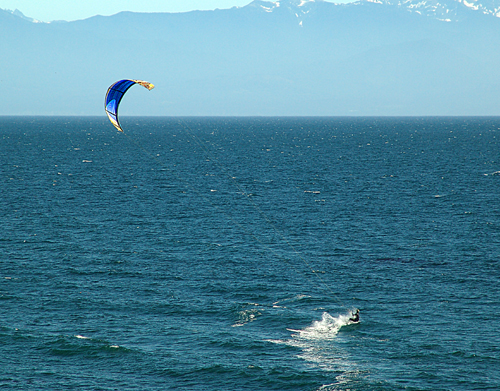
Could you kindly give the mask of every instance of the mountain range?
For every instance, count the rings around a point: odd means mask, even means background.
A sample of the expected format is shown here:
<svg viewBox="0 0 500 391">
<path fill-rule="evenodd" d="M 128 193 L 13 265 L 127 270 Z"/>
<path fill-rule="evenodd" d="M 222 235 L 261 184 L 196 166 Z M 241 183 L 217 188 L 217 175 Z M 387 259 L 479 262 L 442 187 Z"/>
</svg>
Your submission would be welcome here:
<svg viewBox="0 0 500 391">
<path fill-rule="evenodd" d="M 21 11 L 0 10 L 0 115 L 103 115 L 104 94 L 111 83 L 122 78 L 142 79 L 154 83 L 157 87 L 150 92 L 139 90 L 129 93 L 120 108 L 122 115 L 404 115 L 500 115 L 500 0 L 444 0 L 360 1 L 343 5 L 324 1 L 289 0 L 271 1 L 256 0 L 243 7 L 181 13 L 141 13 L 123 12 L 110 16 L 97 16 L 79 21 L 42 23 L 23 15 Z"/>
</svg>

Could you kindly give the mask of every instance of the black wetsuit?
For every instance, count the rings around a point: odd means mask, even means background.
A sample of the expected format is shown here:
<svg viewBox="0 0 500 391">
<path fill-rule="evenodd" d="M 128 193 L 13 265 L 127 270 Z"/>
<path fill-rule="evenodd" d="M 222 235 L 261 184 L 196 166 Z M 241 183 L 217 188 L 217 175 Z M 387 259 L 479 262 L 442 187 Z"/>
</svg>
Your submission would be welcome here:
<svg viewBox="0 0 500 391">
<path fill-rule="evenodd" d="M 349 320 L 355 323 L 359 322 L 359 313 L 357 313 L 353 315 L 354 316 L 349 319 Z"/>
</svg>

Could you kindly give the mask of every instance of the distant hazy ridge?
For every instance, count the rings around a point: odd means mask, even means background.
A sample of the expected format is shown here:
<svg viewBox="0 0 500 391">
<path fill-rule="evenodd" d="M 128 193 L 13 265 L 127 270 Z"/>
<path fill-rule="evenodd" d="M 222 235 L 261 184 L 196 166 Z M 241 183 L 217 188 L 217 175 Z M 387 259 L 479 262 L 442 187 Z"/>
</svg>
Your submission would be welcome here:
<svg viewBox="0 0 500 391">
<path fill-rule="evenodd" d="M 138 78 L 153 82 L 158 87 L 151 92 L 136 91 L 128 96 L 121 109 L 123 115 L 500 115 L 500 1 L 462 2 L 372 2 L 363 1 L 349 4 L 289 0 L 277 2 L 255 1 L 244 7 L 223 10 L 149 14 L 124 12 L 110 17 L 99 16 L 75 22 L 36 23 L 18 12 L 0 11 L 1 52 L 0 69 L 0 115 L 48 114 L 65 115 L 94 115 L 103 113 L 103 99 L 108 85 L 121 78 Z"/>
</svg>

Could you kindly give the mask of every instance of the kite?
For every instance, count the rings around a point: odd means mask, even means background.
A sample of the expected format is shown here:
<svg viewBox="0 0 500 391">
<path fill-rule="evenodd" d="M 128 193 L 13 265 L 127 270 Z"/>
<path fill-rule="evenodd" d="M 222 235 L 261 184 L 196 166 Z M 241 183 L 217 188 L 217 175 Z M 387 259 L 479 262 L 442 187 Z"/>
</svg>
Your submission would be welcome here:
<svg viewBox="0 0 500 391">
<path fill-rule="evenodd" d="M 118 119 L 118 109 L 120 102 L 125 94 L 129 88 L 135 84 L 138 84 L 150 90 L 154 88 L 153 84 L 145 81 L 139 80 L 125 79 L 116 82 L 109 87 L 105 99 L 105 110 L 108 117 L 112 124 L 115 126 L 117 130 L 123 132 Z"/>
</svg>

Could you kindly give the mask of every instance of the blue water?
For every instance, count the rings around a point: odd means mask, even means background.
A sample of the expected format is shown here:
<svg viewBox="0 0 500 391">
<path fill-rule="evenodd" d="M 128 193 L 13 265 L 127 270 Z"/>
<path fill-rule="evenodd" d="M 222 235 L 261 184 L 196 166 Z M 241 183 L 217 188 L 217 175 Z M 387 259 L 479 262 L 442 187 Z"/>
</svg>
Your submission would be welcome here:
<svg viewBox="0 0 500 391">
<path fill-rule="evenodd" d="M 117 133 L 106 118 L 4 117 L 0 119 L 0 388 L 8 390 L 427 390 L 498 390 L 500 381 L 500 118 L 124 118 L 121 123 L 128 134 Z M 352 308 L 361 308 L 361 323 L 350 325 L 347 316 Z"/>
</svg>

